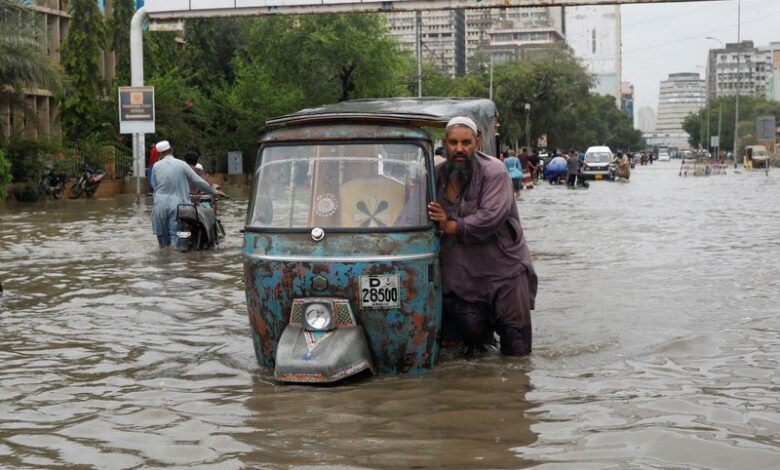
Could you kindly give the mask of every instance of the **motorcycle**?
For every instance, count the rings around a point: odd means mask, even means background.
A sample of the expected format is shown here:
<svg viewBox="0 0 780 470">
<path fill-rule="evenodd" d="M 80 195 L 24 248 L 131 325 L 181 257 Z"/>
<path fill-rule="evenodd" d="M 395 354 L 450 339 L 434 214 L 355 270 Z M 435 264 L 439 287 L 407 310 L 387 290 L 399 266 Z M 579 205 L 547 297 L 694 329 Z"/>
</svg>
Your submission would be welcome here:
<svg viewBox="0 0 780 470">
<path fill-rule="evenodd" d="M 44 167 L 44 172 L 41 178 L 40 183 L 41 190 L 45 193 L 52 195 L 56 199 L 61 199 L 64 193 L 67 176 L 65 173 L 57 172 L 51 167 Z"/>
<path fill-rule="evenodd" d="M 68 195 L 70 199 L 77 199 L 82 193 L 85 193 L 87 198 L 92 198 L 104 176 L 104 170 L 97 170 L 85 164 L 84 169 L 82 174 L 75 184 L 71 187 Z"/>
<path fill-rule="evenodd" d="M 192 204 L 181 204 L 177 206 L 177 219 L 179 226 L 178 235 L 178 249 L 183 252 L 207 250 L 217 246 L 226 234 L 221 222 L 217 217 L 217 202 L 214 196 L 207 194 L 192 196 Z"/>
</svg>

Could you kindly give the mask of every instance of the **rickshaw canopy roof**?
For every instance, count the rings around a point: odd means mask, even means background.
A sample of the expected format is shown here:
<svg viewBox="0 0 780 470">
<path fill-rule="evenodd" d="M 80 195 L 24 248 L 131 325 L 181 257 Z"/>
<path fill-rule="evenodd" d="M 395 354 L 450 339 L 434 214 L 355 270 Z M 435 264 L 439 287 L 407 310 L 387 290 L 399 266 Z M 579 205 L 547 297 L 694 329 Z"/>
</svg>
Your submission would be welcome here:
<svg viewBox="0 0 780 470">
<path fill-rule="evenodd" d="M 396 98 L 351 100 L 302 110 L 288 115 L 272 118 L 265 122 L 270 129 L 295 125 L 338 121 L 381 122 L 410 125 L 415 127 L 426 126 L 443 128 L 450 119 L 457 116 L 466 116 L 475 121 L 483 135 L 492 134 L 495 130 L 497 114 L 496 106 L 491 100 L 482 98 L 441 98 L 428 97 L 424 98 Z"/>
</svg>

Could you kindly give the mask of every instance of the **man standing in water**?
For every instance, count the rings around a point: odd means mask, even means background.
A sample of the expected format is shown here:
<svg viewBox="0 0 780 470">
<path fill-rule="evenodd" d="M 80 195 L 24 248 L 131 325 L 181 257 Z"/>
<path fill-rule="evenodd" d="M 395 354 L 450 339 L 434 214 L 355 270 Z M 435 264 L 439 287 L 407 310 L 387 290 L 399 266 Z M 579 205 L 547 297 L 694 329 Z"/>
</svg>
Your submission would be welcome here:
<svg viewBox="0 0 780 470">
<path fill-rule="evenodd" d="M 176 246 L 178 242 L 178 233 L 177 207 L 181 204 L 191 204 L 190 191 L 190 183 L 210 194 L 223 194 L 197 175 L 187 163 L 174 157 L 172 149 L 168 141 L 160 141 L 156 145 L 160 160 L 155 164 L 152 175 L 154 191 L 153 195 L 154 201 L 151 215 L 153 232 L 157 237 L 160 249 L 171 245 Z"/>
<path fill-rule="evenodd" d="M 455 326 L 469 349 L 479 348 L 492 343 L 494 331 L 499 334 L 501 352 L 506 355 L 518 356 L 530 353 L 532 348 L 531 311 L 534 307 L 537 284 L 537 278 L 521 226 L 510 180 L 501 161 L 477 151 L 480 141 L 476 124 L 468 117 L 455 117 L 447 124 L 445 134 L 446 163 L 439 168 L 437 174 L 437 202 L 429 203 L 428 210 L 430 219 L 438 223 L 442 233 L 441 248 L 443 267 L 444 316 L 445 328 Z"/>
</svg>

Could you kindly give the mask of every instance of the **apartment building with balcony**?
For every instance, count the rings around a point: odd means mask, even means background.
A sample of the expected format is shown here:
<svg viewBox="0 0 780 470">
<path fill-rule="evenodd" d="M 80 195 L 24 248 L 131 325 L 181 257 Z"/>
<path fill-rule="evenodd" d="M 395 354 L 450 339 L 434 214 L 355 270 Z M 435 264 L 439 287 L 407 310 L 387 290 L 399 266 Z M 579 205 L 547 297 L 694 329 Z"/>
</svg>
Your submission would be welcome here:
<svg viewBox="0 0 780 470">
<path fill-rule="evenodd" d="M 769 86 L 773 73 L 773 54 L 771 49 L 755 47 L 753 41 L 743 41 L 739 43 L 728 43 L 722 48 L 710 50 L 708 55 L 707 74 L 707 99 L 728 96 L 736 96 L 738 89 L 741 96 L 769 96 Z"/>
<path fill-rule="evenodd" d="M 398 12 L 386 13 L 390 33 L 406 50 L 417 51 L 417 21 L 419 17 L 423 60 L 436 64 L 441 71 L 452 77 L 463 75 L 468 71 L 468 61 L 477 56 L 489 61 L 490 54 L 499 59 L 519 57 L 531 50 L 538 50 L 551 45 L 565 49 L 564 7 L 535 7 L 525 8 L 471 9 L 446 11 Z"/>
</svg>

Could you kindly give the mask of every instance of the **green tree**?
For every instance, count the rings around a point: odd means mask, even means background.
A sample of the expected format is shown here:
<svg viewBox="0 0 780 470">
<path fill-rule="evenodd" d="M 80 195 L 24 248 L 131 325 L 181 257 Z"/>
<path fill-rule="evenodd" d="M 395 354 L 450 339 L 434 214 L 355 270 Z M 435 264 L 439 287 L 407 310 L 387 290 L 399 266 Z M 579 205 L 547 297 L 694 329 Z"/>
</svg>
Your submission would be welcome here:
<svg viewBox="0 0 780 470">
<path fill-rule="evenodd" d="M 533 145 L 540 136 L 547 135 L 549 147 L 562 147 L 568 145 L 577 134 L 581 132 L 579 128 L 582 123 L 575 112 L 577 105 L 589 96 L 589 89 L 592 83 L 592 78 L 579 63 L 563 53 L 553 55 L 549 58 L 527 62 L 513 62 L 494 66 L 494 96 L 499 112 L 504 142 L 511 146 L 524 145 L 529 139 Z M 486 90 L 488 77 L 482 75 L 480 81 Z M 530 122 L 530 135 L 526 135 L 526 117 Z M 526 103 L 530 104 L 530 116 L 527 117 Z"/>
<path fill-rule="evenodd" d="M 231 90 L 228 102 L 239 110 L 237 130 L 245 147 L 254 146 L 259 131 L 268 117 L 350 98 L 395 96 L 408 93 L 409 58 L 388 35 L 384 18 L 377 14 L 350 15 L 326 15 L 265 17 L 253 19 L 247 29 L 246 38 L 235 58 L 236 71 L 235 85 Z"/>
<path fill-rule="evenodd" d="M 6 188 L 11 181 L 12 180 L 11 163 L 6 157 L 2 149 L 0 149 L 0 202 L 4 200 L 7 196 L 6 192 Z"/>
<path fill-rule="evenodd" d="M 121 86 L 125 86 L 130 85 L 131 76 L 130 61 L 130 24 L 135 11 L 135 2 L 132 0 L 115 0 L 113 4 L 113 9 L 110 23 L 111 43 L 111 47 L 115 55 L 116 70 L 115 81 Z"/>
<path fill-rule="evenodd" d="M 162 140 L 168 140 L 178 149 L 176 154 L 183 155 L 187 148 L 203 148 L 206 137 L 206 129 L 211 126 L 211 119 L 214 114 L 210 102 L 198 88 L 188 86 L 180 70 L 174 68 L 164 75 L 151 78 L 147 84 L 155 87 L 156 115 L 156 133 L 148 139 L 150 143 Z"/>
<path fill-rule="evenodd" d="M 246 18 L 205 18 L 189 20 L 186 24 L 184 41 L 185 45 L 181 63 L 181 68 L 188 84 L 199 88 L 205 93 L 209 94 L 216 90 L 234 85 L 236 75 L 236 69 L 233 60 L 239 47 L 243 43 L 250 21 Z"/>
<path fill-rule="evenodd" d="M 71 0 L 69 11 L 71 19 L 68 35 L 62 46 L 62 64 L 66 75 L 67 85 L 60 99 L 60 119 L 66 140 L 75 144 L 95 133 L 110 131 L 110 120 L 107 115 L 107 106 L 99 100 L 105 96 L 105 86 L 101 71 L 101 55 L 106 37 L 106 31 L 102 16 L 95 0 Z"/>
<path fill-rule="evenodd" d="M 708 106 L 698 112 L 687 116 L 683 123 L 683 128 L 690 136 L 689 143 L 696 148 L 701 143 L 706 144 L 707 121 L 709 117 L 709 135 L 714 136 L 718 134 L 718 123 L 719 115 L 721 120 L 720 125 L 721 130 L 720 145 L 721 150 L 733 151 L 734 133 L 735 97 L 723 97 L 710 100 Z M 739 147 L 756 143 L 755 135 L 755 119 L 760 116 L 773 115 L 780 123 L 780 103 L 770 101 L 763 97 L 740 97 Z"/>
</svg>

